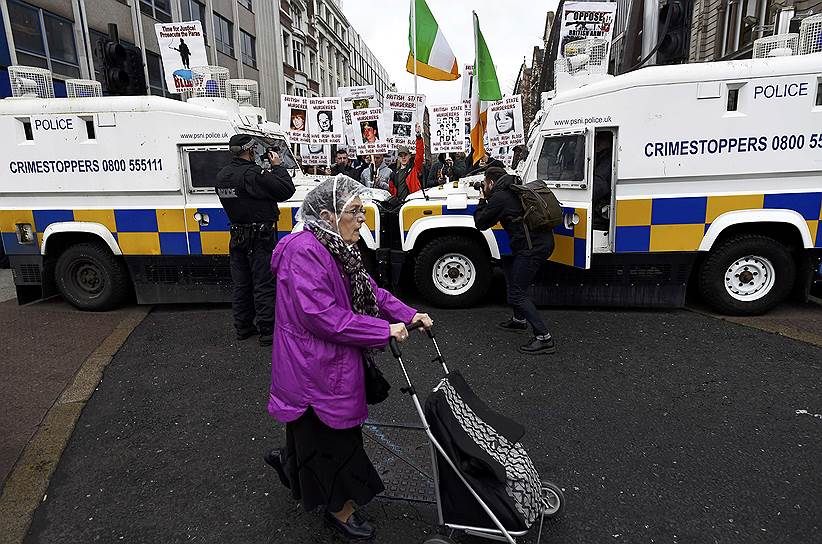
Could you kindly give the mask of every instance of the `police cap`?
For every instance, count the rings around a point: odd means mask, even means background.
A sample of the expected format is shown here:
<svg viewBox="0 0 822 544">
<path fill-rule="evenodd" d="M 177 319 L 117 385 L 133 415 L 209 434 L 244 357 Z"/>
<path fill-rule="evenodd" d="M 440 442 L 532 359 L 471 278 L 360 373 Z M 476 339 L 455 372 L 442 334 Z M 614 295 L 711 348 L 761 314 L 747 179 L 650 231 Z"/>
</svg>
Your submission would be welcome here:
<svg viewBox="0 0 822 544">
<path fill-rule="evenodd" d="M 253 137 L 247 134 L 234 134 L 229 141 L 229 148 L 232 154 L 238 155 L 254 147 L 255 143 Z"/>
</svg>

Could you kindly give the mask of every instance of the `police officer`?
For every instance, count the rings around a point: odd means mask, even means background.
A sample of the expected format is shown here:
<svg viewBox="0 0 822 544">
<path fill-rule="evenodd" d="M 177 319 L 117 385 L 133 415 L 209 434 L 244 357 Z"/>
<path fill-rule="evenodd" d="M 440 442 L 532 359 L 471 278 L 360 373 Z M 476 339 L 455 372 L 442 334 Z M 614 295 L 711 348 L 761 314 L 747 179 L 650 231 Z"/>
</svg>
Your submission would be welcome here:
<svg viewBox="0 0 822 544">
<path fill-rule="evenodd" d="M 278 202 L 285 201 L 294 194 L 295 189 L 290 175 L 276 152 L 268 150 L 266 154 L 271 166 L 271 170 L 264 170 L 254 162 L 253 152 L 257 142 L 249 135 L 238 134 L 231 137 L 229 147 L 234 157 L 231 163 L 218 172 L 215 186 L 218 195 L 231 223 L 230 252 L 230 264 L 233 283 L 233 312 L 237 338 L 243 340 L 259 333 L 259 343 L 263 346 L 270 346 L 272 342 L 275 302 L 275 281 L 270 270 L 270 261 L 273 249 L 277 241 Z"/>
</svg>

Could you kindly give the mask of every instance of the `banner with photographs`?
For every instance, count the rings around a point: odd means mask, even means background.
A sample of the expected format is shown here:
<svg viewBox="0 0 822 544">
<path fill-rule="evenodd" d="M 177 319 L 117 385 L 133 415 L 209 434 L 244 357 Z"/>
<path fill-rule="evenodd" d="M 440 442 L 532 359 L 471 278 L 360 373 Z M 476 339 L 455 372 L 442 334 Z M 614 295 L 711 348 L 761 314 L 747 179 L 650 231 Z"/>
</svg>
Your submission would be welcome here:
<svg viewBox="0 0 822 544">
<path fill-rule="evenodd" d="M 488 108 L 487 115 L 487 131 L 490 148 L 511 147 L 525 143 L 524 125 L 522 111 L 521 95 L 514 95 L 491 103 Z"/>
<path fill-rule="evenodd" d="M 308 103 L 308 124 L 310 143 L 315 144 L 344 144 L 344 126 L 341 100 L 336 97 L 325 97 L 323 98 L 309 98 Z"/>
<path fill-rule="evenodd" d="M 287 132 L 291 143 L 309 143 L 310 139 L 307 126 L 308 108 L 308 98 L 299 96 L 286 95 L 282 95 L 281 102 L 281 119 L 280 124 Z"/>
<path fill-rule="evenodd" d="M 571 42 L 587 38 L 602 38 L 606 44 L 605 64 L 607 67 L 617 6 L 617 2 L 586 2 L 565 2 L 562 17 L 562 23 L 560 27 L 560 38 L 558 58 L 565 58 L 565 46 Z"/>
<path fill-rule="evenodd" d="M 344 128 L 347 142 L 350 147 L 356 145 L 351 114 L 352 110 L 375 108 L 379 107 L 379 103 L 374 84 L 363 86 L 338 87 L 338 97 L 340 98 L 344 117 Z"/>
<path fill-rule="evenodd" d="M 444 153 L 454 153 L 464 151 L 465 139 L 465 118 L 464 105 L 460 104 L 434 106 L 430 108 L 431 152 L 435 154 Z"/>
<path fill-rule="evenodd" d="M 193 80 L 191 67 L 204 66 L 208 65 L 205 42 L 200 20 L 190 22 L 160 23 L 155 24 L 155 31 L 158 41 L 167 88 L 173 93 L 191 91 L 193 87 Z"/>
<path fill-rule="evenodd" d="M 387 131 L 384 121 L 382 108 L 371 108 L 367 109 L 354 109 L 351 113 L 357 152 L 358 155 L 384 154 L 391 148 L 385 140 L 385 135 Z"/>
<path fill-rule="evenodd" d="M 313 144 L 300 144 L 300 155 L 303 166 L 331 166 L 331 145 Z"/>
<path fill-rule="evenodd" d="M 384 109 L 385 123 L 388 132 L 384 139 L 390 147 L 395 148 L 403 145 L 411 147 L 415 145 L 416 137 L 416 124 L 421 124 L 424 115 L 425 103 L 425 95 L 420 95 L 397 93 L 386 93 Z"/>
</svg>

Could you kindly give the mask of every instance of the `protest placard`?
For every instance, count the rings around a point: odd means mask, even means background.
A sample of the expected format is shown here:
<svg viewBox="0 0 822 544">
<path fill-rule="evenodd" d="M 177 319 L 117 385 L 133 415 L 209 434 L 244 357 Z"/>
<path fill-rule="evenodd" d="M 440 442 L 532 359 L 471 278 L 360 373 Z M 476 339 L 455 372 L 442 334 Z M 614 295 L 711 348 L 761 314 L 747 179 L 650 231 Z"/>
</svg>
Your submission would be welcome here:
<svg viewBox="0 0 822 544">
<path fill-rule="evenodd" d="M 331 145 L 313 144 L 300 144 L 300 155 L 303 166 L 329 166 L 331 163 Z"/>
<path fill-rule="evenodd" d="M 601 38 L 606 42 L 607 51 L 604 63 L 607 66 L 610 53 L 617 2 L 586 2 L 568 2 L 564 3 L 562 18 L 559 34 L 559 40 L 558 58 L 564 58 L 565 46 L 571 42 L 587 38 Z"/>
<path fill-rule="evenodd" d="M 524 144 L 525 140 L 522 111 L 521 95 L 514 95 L 491 103 L 488 108 L 487 129 L 490 148 L 511 147 L 517 145 Z"/>
<path fill-rule="evenodd" d="M 308 124 L 310 144 L 344 144 L 344 128 L 343 113 L 340 99 L 336 97 L 317 97 L 308 99 Z"/>
<path fill-rule="evenodd" d="M 310 143 L 310 138 L 307 123 L 308 98 L 299 96 L 286 95 L 282 95 L 281 102 L 281 126 L 287 131 L 289 138 L 292 143 Z"/>
<path fill-rule="evenodd" d="M 386 130 L 385 124 L 383 118 L 383 112 L 382 108 L 355 109 L 351 113 L 357 152 L 358 155 L 385 154 L 390 148 L 384 137 Z"/>
<path fill-rule="evenodd" d="M 343 113 L 344 131 L 348 145 L 352 146 L 356 145 L 351 115 L 352 110 L 375 108 L 379 106 L 376 90 L 374 85 L 367 85 L 363 86 L 338 87 L 338 96 L 341 101 Z"/>
<path fill-rule="evenodd" d="M 402 146 L 414 147 L 416 138 L 416 125 L 422 121 L 425 107 L 425 95 L 420 95 L 397 93 L 386 93 L 384 109 L 384 123 L 388 132 L 384 139 L 391 148 Z"/>
<path fill-rule="evenodd" d="M 465 139 L 465 114 L 463 104 L 452 104 L 429 107 L 430 115 L 431 149 L 432 153 L 454 153 L 464 151 Z"/>
<path fill-rule="evenodd" d="M 191 67 L 204 66 L 208 64 L 205 42 L 200 21 L 191 22 L 155 23 L 155 29 L 167 87 L 170 92 L 177 93 L 191 91 L 193 86 Z"/>
</svg>

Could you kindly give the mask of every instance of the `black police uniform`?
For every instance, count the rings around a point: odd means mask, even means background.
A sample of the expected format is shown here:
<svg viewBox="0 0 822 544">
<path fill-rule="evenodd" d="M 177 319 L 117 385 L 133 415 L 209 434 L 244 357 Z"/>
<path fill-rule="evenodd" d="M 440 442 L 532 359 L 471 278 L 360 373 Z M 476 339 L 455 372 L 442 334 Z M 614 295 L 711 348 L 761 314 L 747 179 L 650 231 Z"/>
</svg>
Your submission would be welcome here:
<svg viewBox="0 0 822 544">
<path fill-rule="evenodd" d="M 285 201 L 294 194 L 295 188 L 288 170 L 281 165 L 274 165 L 268 172 L 253 162 L 236 157 L 218 173 L 215 186 L 218 195 L 231 223 L 230 254 L 230 265 L 233 284 L 233 313 L 238 339 L 248 338 L 259 331 L 261 344 L 270 345 L 273 331 L 276 285 L 270 269 L 270 260 L 277 238 L 278 202 Z M 250 146 L 251 138 L 242 134 L 231 138 L 230 146 Z"/>
</svg>

